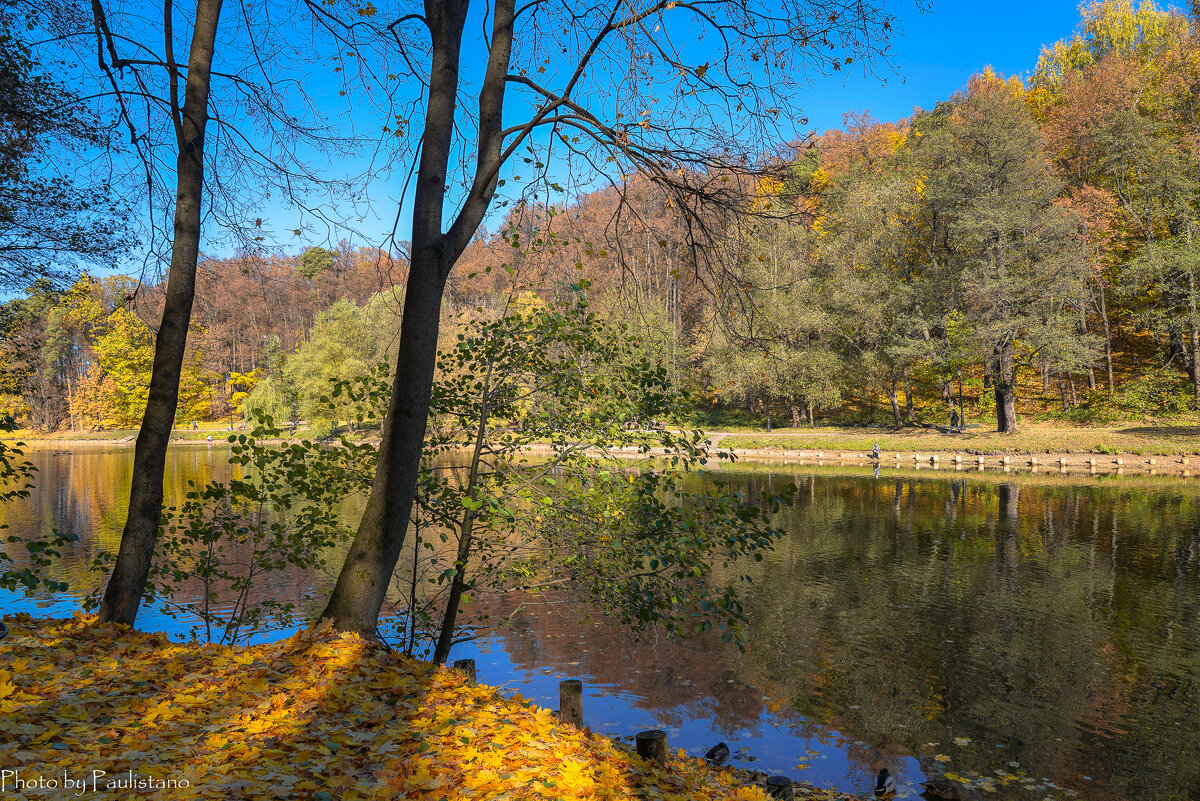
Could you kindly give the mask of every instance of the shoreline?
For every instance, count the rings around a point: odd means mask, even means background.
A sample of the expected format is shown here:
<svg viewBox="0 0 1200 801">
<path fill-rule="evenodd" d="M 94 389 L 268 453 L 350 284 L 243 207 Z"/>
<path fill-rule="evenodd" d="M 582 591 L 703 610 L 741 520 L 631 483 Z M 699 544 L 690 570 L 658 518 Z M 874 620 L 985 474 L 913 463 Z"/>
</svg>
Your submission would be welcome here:
<svg viewBox="0 0 1200 801">
<path fill-rule="evenodd" d="M 942 470 L 966 472 L 1030 472 L 1038 474 L 1140 474 L 1188 477 L 1200 470 L 1200 433 L 1193 437 L 1189 428 L 1165 448 L 1162 440 L 1133 441 L 1134 447 L 1019 447 L 1041 443 L 1012 439 L 1012 447 L 997 434 L 931 434 L 923 430 L 865 432 L 844 429 L 814 430 L 791 433 L 750 433 L 715 431 L 705 432 L 714 449 L 732 454 L 736 462 L 821 467 L 873 467 L 869 443 L 881 442 L 880 469 Z M 42 448 L 133 447 L 137 432 L 115 431 L 108 437 L 78 437 L 20 432 L 4 439 Z M 170 446 L 228 446 L 228 438 L 243 432 L 201 431 L 195 436 L 171 437 Z M 1112 430 L 1071 429 L 1062 431 L 1064 438 L 1101 438 Z M 621 455 L 654 457 L 657 449 L 643 455 L 635 446 L 613 451 Z M 533 444 L 527 448 L 532 453 L 549 451 L 549 445 Z M 1055 432 L 1042 430 L 1032 439 L 1052 439 Z M 304 437 L 267 440 L 267 444 L 284 444 Z"/>
<path fill-rule="evenodd" d="M 1167 475 L 1178 474 L 1187 477 L 1200 468 L 1200 457 L 1185 454 L 1157 456 L 1061 452 L 989 454 L 957 450 L 934 451 L 927 450 L 923 452 L 882 451 L 878 462 L 881 468 L 898 468 L 961 471 L 994 471 L 1059 472 L 1084 471 L 1094 474 L 1105 472 L 1136 472 Z M 729 448 L 737 460 L 794 465 L 835 466 L 871 466 L 874 461 L 867 452 L 845 450 L 811 451 Z"/>
</svg>

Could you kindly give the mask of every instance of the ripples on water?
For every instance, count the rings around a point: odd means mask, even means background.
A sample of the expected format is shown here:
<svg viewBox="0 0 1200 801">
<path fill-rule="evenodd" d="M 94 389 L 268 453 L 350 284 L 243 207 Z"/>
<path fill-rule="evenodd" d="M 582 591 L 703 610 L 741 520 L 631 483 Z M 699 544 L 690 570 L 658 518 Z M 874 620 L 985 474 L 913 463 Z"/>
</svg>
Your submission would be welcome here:
<svg viewBox="0 0 1200 801">
<path fill-rule="evenodd" d="M 997 783 L 994 798 L 1064 798 L 1063 786 L 1091 799 L 1199 798 L 1200 778 L 1200 486 L 1176 479 L 885 472 L 877 480 L 866 470 L 762 469 L 727 476 L 749 494 L 799 483 L 798 503 L 779 518 L 788 533 L 771 558 L 757 566 L 746 599 L 753 622 L 746 655 L 711 641 L 635 640 L 568 596 L 495 599 L 485 609 L 512 618 L 508 630 L 460 648 L 454 657 L 477 657 L 482 682 L 506 686 L 553 707 L 560 677 L 583 677 L 588 687 L 584 715 L 596 731 L 622 735 L 653 726 L 668 729 L 673 744 L 699 754 L 720 739 L 730 743 L 735 763 L 851 790 L 868 791 L 874 771 L 886 765 L 908 783 L 945 772 L 980 777 L 1004 773 L 1022 778 Z M 124 514 L 132 451 L 109 448 L 73 448 L 69 453 L 37 448 L 31 455 L 40 470 L 34 495 L 0 514 L 18 534 L 60 527 L 82 535 L 60 570 L 81 595 L 95 582 L 84 569 L 98 547 L 116 548 Z M 226 450 L 200 447 L 173 450 L 167 495 L 178 497 L 189 480 L 227 477 Z M 326 589 L 323 577 L 289 576 L 291 592 Z M 152 613 L 142 626 L 185 632 L 186 625 Z M 78 605 L 74 598 L 46 600 L 60 614 Z M 28 601 L 9 596 L 6 608 L 30 608 Z"/>
</svg>

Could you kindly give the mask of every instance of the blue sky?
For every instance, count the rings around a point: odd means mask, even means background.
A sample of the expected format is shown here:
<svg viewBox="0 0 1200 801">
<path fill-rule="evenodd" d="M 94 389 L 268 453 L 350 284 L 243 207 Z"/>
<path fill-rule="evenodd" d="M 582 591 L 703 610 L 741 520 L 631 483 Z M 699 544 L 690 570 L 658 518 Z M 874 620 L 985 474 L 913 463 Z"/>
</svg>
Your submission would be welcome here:
<svg viewBox="0 0 1200 801">
<path fill-rule="evenodd" d="M 1077 4 L 1061 0 L 1014 0 L 1002 6 L 967 0 L 935 0 L 931 3 L 889 3 L 889 8 L 900 17 L 899 32 L 892 44 L 892 70 L 881 67 L 874 76 L 855 70 L 815 81 L 802 96 L 803 109 L 810 122 L 800 133 L 843 127 L 843 113 L 867 111 L 877 120 L 888 121 L 910 116 L 917 107 L 930 108 L 964 86 L 970 76 L 988 66 L 1005 75 L 1026 75 L 1033 70 L 1042 46 L 1073 35 L 1081 15 Z M 372 210 L 381 218 L 375 225 L 380 232 L 390 230 L 395 208 L 380 203 Z M 407 225 L 406 219 L 401 222 L 401 237 Z M 370 219 L 362 224 L 370 230 Z"/>
<path fill-rule="evenodd" d="M 911 3 L 892 7 L 901 18 L 902 35 L 893 41 L 895 75 L 889 75 L 886 84 L 859 72 L 846 79 L 825 79 L 814 85 L 804 105 L 812 127 L 821 130 L 840 127 L 843 112 L 869 110 L 872 117 L 883 122 L 909 116 L 915 107 L 929 108 L 964 86 L 969 77 L 989 65 L 1004 75 L 1026 75 L 1034 68 L 1041 46 L 1071 36 L 1081 16 L 1077 4 L 1060 0 L 1012 0 L 1003 4 L 965 0 L 934 0 L 923 13 Z"/>
<path fill-rule="evenodd" d="M 876 119 L 884 122 L 908 116 L 918 107 L 929 108 L 964 86 L 969 77 L 989 65 L 1005 75 L 1026 75 L 1033 69 L 1042 46 L 1070 36 L 1077 26 L 1080 13 L 1076 4 L 1062 0 L 1014 0 L 1002 6 L 968 0 L 906 0 L 888 3 L 889 10 L 899 17 L 898 32 L 892 43 L 892 70 L 880 68 L 877 75 L 865 75 L 857 68 L 815 81 L 801 98 L 808 125 L 796 133 L 842 127 L 843 113 L 867 111 Z M 327 241 L 325 226 L 319 223 L 301 237 L 292 237 L 290 230 L 302 227 L 300 214 L 285 207 L 277 195 L 260 199 L 259 208 L 250 215 L 264 218 L 263 233 L 270 233 L 286 249 L 294 253 L 309 245 L 333 243 L 345 235 L 356 245 L 379 245 L 386 241 L 396 217 L 396 204 L 405 176 L 398 169 L 388 180 L 377 183 L 370 193 L 370 207 L 357 209 L 365 217 L 356 224 L 357 235 L 332 230 Z M 335 84 L 339 79 L 318 66 L 305 68 L 298 76 L 314 95 L 329 94 L 329 110 L 339 106 Z M 377 130 L 370 108 L 356 107 L 352 113 L 333 111 L 335 125 L 350 122 L 360 130 Z M 362 168 L 361 159 L 350 157 L 343 162 L 317 157 L 329 176 L 353 174 Z M 228 247 L 210 223 L 205 251 L 214 256 L 230 255 Z M 409 209 L 403 210 L 397 235 L 407 239 Z M 137 275 L 138 269 L 132 263 L 114 266 Z"/>
</svg>

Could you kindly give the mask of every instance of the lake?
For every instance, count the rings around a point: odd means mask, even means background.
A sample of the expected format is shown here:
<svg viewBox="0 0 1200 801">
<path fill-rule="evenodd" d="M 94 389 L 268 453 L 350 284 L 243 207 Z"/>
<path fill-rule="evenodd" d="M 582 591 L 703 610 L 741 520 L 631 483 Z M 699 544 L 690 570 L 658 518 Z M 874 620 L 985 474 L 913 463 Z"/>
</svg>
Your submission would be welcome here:
<svg viewBox="0 0 1200 801">
<path fill-rule="evenodd" d="M 624 736 L 652 727 L 667 729 L 671 744 L 698 755 L 722 739 L 730 745 L 736 764 L 846 790 L 869 792 L 877 768 L 888 766 L 909 791 L 922 778 L 950 774 L 986 791 L 986 798 L 1200 799 L 1200 483 L 1175 477 L 1042 475 L 893 469 L 792 467 L 742 464 L 724 477 L 749 493 L 798 484 L 796 503 L 779 517 L 787 533 L 772 556 L 755 566 L 745 600 L 753 621 L 745 654 L 708 637 L 677 643 L 664 638 L 634 638 L 568 596 L 502 597 L 486 603 L 510 625 L 494 635 L 456 647 L 452 658 L 475 657 L 481 679 L 555 708 L 560 678 L 583 678 L 585 719 L 595 731 Z M 61 528 L 81 535 L 55 572 L 73 583 L 68 597 L 30 599 L 0 594 L 3 610 L 68 615 L 98 582 L 86 569 L 98 548 L 116 549 L 124 519 L 133 454 L 126 446 L 29 447 L 38 475 L 32 496 L 0 510 L 0 519 L 19 535 Z M 188 482 L 228 477 L 227 448 L 176 446 L 168 456 L 167 495 L 178 498 Z M 317 611 L 332 577 L 290 575 L 270 588 L 282 598 L 316 593 L 307 610 Z M 189 623 L 146 608 L 138 625 L 185 636 Z"/>
</svg>

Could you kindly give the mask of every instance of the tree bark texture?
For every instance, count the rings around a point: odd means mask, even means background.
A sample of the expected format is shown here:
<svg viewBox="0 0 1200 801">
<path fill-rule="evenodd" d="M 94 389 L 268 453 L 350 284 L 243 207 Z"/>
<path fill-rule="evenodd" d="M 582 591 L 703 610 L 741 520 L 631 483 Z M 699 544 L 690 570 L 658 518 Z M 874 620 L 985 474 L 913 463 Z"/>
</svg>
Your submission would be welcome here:
<svg viewBox="0 0 1200 801">
<path fill-rule="evenodd" d="M 448 166 L 452 145 L 461 62 L 461 44 L 469 0 L 426 0 L 425 17 L 433 43 L 427 107 L 413 208 L 412 251 L 392 392 L 383 426 L 378 466 L 364 515 L 322 617 L 333 621 L 337 629 L 375 636 L 378 620 L 404 540 L 416 489 L 434 375 L 442 299 L 449 271 L 481 222 L 494 194 L 501 160 L 504 84 L 510 61 L 515 10 L 514 0 L 499 0 L 494 7 L 491 48 L 479 100 L 479 153 L 474 182 L 462 209 L 447 232 L 442 232 Z"/>
<path fill-rule="evenodd" d="M 1015 390 L 1016 382 L 1016 369 L 1013 362 L 1011 343 L 1007 341 L 994 347 L 992 377 L 995 395 L 998 433 L 1015 433 L 1017 429 L 1015 408 L 1016 398 Z"/>
<path fill-rule="evenodd" d="M 175 119 L 178 138 L 177 189 L 172 250 L 164 308 L 157 336 L 147 403 L 135 447 L 129 509 L 117 558 L 99 609 L 101 621 L 134 624 L 151 564 L 162 511 L 165 456 L 178 402 L 180 378 L 194 296 L 200 236 L 201 205 L 204 181 L 203 164 L 211 70 L 222 0 L 198 0 L 190 49 L 183 107 Z"/>
</svg>

